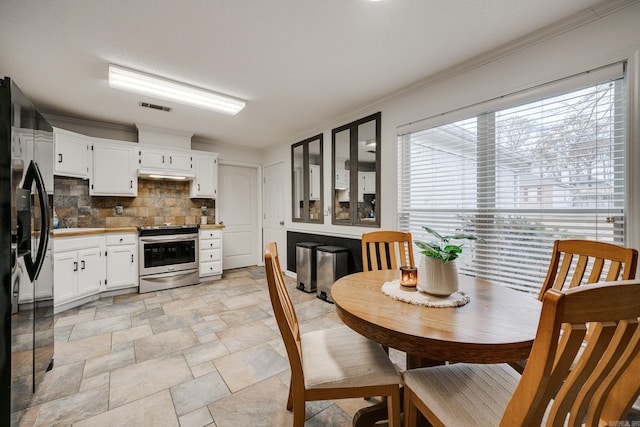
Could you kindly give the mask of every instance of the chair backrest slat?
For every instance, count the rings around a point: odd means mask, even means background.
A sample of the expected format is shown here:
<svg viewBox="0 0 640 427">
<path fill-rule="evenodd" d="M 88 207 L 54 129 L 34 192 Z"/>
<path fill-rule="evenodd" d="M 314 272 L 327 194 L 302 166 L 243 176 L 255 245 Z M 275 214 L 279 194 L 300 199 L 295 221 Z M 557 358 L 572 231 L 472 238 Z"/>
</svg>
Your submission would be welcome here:
<svg viewBox="0 0 640 427">
<path fill-rule="evenodd" d="M 397 231 L 377 231 L 362 234 L 362 255 L 363 271 L 395 269 L 405 265 L 411 266 L 415 266 L 413 252 L 413 246 L 411 234 Z"/>
</svg>

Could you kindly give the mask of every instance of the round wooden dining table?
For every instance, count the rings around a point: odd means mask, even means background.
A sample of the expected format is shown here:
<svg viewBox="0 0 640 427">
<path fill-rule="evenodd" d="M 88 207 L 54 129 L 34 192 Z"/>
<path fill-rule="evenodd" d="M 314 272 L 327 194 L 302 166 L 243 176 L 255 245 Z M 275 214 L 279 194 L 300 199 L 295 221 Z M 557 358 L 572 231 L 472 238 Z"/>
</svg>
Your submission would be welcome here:
<svg viewBox="0 0 640 427">
<path fill-rule="evenodd" d="M 384 294 L 381 289 L 383 284 L 400 278 L 400 271 L 382 270 L 355 273 L 342 277 L 332 285 L 331 294 L 338 315 L 345 324 L 357 332 L 383 345 L 403 351 L 419 360 L 477 363 L 498 363 L 519 361 L 528 357 L 536 332 L 542 304 L 535 296 L 483 280 L 459 275 L 459 289 L 470 297 L 470 302 L 460 307 L 437 308 L 414 305 L 394 299 Z M 407 288 L 406 292 L 418 292 L 414 289 Z"/>
</svg>

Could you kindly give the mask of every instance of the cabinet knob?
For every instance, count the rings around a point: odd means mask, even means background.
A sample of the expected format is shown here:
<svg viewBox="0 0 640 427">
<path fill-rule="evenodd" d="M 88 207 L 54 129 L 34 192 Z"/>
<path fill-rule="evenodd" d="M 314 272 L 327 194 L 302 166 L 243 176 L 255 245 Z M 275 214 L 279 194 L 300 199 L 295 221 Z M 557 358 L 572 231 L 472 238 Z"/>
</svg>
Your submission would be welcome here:
<svg viewBox="0 0 640 427">
<path fill-rule="evenodd" d="M 123 238 L 120 238 L 119 241 L 122 242 L 123 242 Z"/>
</svg>

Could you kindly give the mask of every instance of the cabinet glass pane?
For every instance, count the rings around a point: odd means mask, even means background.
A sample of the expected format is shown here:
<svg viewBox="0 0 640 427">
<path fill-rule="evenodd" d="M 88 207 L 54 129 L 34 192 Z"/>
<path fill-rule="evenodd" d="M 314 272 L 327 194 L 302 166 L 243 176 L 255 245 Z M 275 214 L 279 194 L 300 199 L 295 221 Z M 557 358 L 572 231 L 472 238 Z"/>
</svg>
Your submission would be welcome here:
<svg viewBox="0 0 640 427">
<path fill-rule="evenodd" d="M 291 167 L 292 179 L 292 221 L 303 222 L 323 223 L 324 219 L 323 208 L 323 175 L 322 171 L 323 153 L 323 136 L 320 134 L 292 145 L 291 157 L 292 159 Z"/>
<path fill-rule="evenodd" d="M 301 214 L 304 207 L 303 170 L 303 145 L 298 145 L 293 150 L 292 159 L 293 177 L 292 175 L 293 189 L 293 208 L 292 219 L 302 219 Z"/>
<path fill-rule="evenodd" d="M 376 121 L 368 121 L 358 126 L 357 130 L 358 134 L 358 140 L 357 144 L 358 148 L 358 206 L 357 215 L 358 221 L 375 221 L 376 215 L 376 152 L 377 146 L 376 125 Z"/>
<path fill-rule="evenodd" d="M 335 160 L 334 193 L 334 219 L 341 220 L 348 220 L 350 217 L 350 146 L 351 132 L 349 128 L 334 135 L 334 156 Z"/>
<path fill-rule="evenodd" d="M 322 215 L 321 196 L 321 173 L 320 175 L 322 161 L 321 154 L 322 154 L 319 140 L 314 140 L 309 142 L 309 175 L 308 179 L 309 185 L 309 220 L 316 220 L 320 219 Z"/>
</svg>

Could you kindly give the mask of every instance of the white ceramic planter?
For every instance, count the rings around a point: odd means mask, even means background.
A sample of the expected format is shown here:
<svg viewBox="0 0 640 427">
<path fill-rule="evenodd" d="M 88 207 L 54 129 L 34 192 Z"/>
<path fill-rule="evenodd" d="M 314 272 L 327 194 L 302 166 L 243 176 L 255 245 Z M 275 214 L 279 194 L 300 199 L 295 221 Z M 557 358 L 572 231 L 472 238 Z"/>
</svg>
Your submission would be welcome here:
<svg viewBox="0 0 640 427">
<path fill-rule="evenodd" d="M 442 296 L 446 296 L 450 295 L 458 290 L 458 275 L 456 266 L 454 261 L 444 264 L 441 259 L 429 257 L 423 255 L 419 266 L 418 275 L 418 289 L 427 293 Z"/>
</svg>

